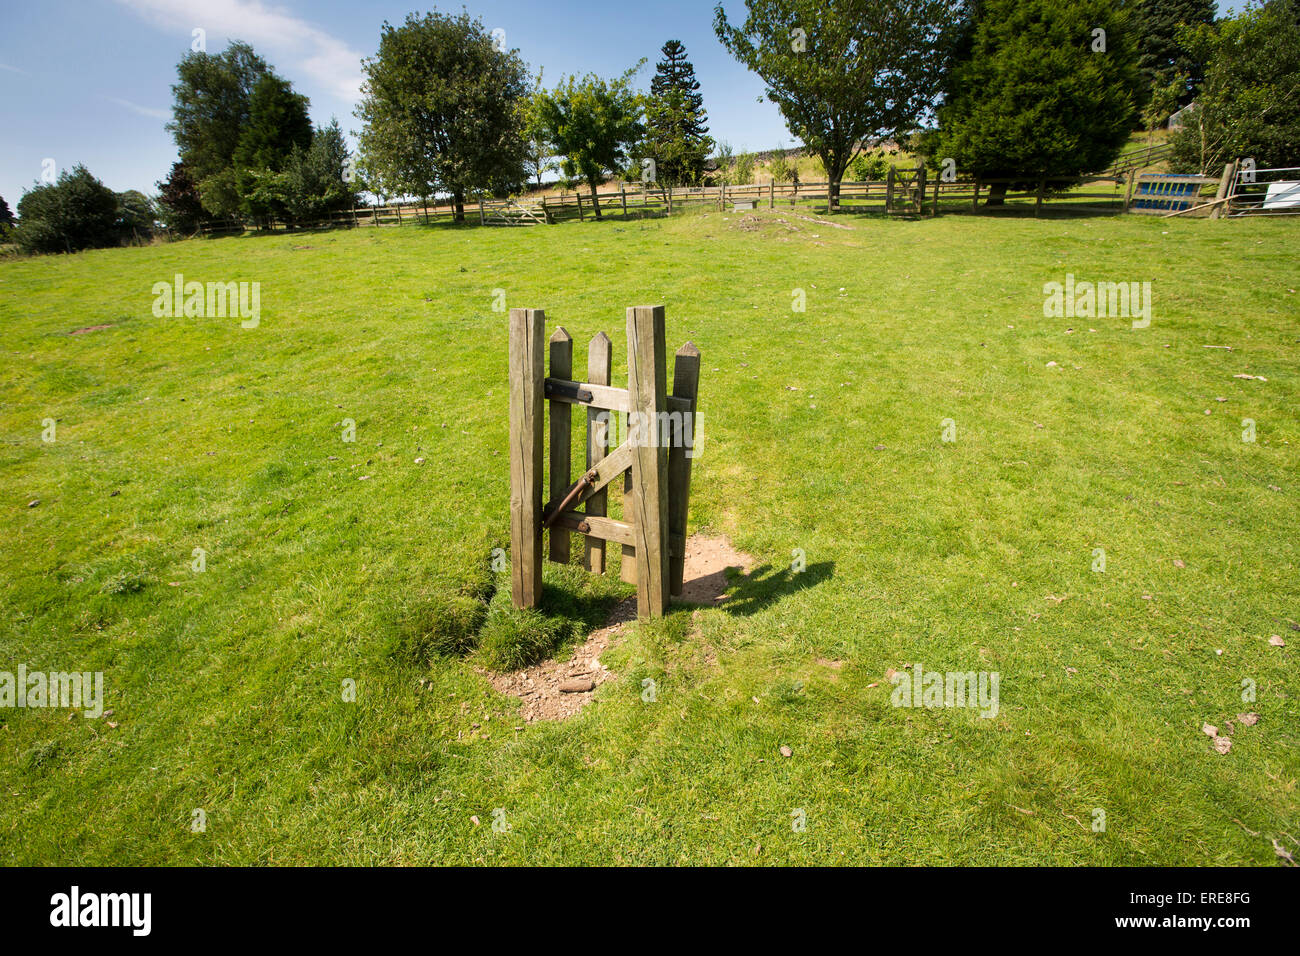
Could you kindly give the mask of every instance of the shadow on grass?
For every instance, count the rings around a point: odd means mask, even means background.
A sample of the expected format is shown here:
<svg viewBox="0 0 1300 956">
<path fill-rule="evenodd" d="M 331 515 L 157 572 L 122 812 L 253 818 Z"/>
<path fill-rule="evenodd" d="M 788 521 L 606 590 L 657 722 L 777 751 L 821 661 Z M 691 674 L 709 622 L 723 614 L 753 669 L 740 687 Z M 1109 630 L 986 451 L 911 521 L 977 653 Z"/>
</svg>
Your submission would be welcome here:
<svg viewBox="0 0 1300 956">
<path fill-rule="evenodd" d="M 728 592 L 727 600 L 715 606 L 734 616 L 748 616 L 763 610 L 785 597 L 816 586 L 834 575 L 834 562 L 828 561 L 810 565 L 801 571 L 794 571 L 790 566 L 775 570 L 769 563 L 758 566 L 747 575 L 741 575 L 736 568 L 727 568 L 689 583 L 712 593 Z"/>
</svg>

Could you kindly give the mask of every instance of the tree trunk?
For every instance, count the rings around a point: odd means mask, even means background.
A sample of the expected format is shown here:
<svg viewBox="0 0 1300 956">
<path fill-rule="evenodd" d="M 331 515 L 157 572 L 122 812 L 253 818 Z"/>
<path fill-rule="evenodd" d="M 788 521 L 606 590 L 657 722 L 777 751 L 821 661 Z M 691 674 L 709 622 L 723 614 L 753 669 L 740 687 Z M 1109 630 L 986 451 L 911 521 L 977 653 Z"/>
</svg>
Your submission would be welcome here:
<svg viewBox="0 0 1300 956">
<path fill-rule="evenodd" d="M 464 208 L 464 190 L 458 188 L 453 191 L 454 221 L 461 224 L 465 221 Z"/>
<path fill-rule="evenodd" d="M 599 203 L 597 192 L 597 185 L 593 182 L 589 183 L 592 201 L 595 217 L 598 221 L 602 218 L 601 209 Z"/>
<path fill-rule="evenodd" d="M 839 197 L 840 193 L 840 178 L 835 178 L 828 181 L 828 213 L 837 213 L 840 209 Z"/>
<path fill-rule="evenodd" d="M 1008 184 L 1003 182 L 989 184 L 989 192 L 986 201 L 986 207 L 1004 206 L 1005 201 L 1005 196 L 1008 188 Z"/>
</svg>

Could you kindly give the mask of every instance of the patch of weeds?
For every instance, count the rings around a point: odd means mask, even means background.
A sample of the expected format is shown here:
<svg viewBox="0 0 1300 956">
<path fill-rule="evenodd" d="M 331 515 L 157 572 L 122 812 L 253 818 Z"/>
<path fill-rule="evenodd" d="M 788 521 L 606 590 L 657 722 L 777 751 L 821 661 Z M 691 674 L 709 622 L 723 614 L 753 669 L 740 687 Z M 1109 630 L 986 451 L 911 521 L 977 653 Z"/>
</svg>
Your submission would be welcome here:
<svg viewBox="0 0 1300 956">
<path fill-rule="evenodd" d="M 149 583 L 148 577 L 144 573 L 133 571 L 123 571 L 112 575 L 104 581 L 100 589 L 101 593 L 119 596 L 137 593 L 143 590 Z"/>
<path fill-rule="evenodd" d="M 774 703 L 786 706 L 802 704 L 806 702 L 805 683 L 801 680 L 778 682 L 770 688 L 766 696 Z"/>
<path fill-rule="evenodd" d="M 40 742 L 25 754 L 25 768 L 28 773 L 33 774 L 43 773 L 49 770 L 62 752 L 62 745 L 57 741 Z"/>
</svg>

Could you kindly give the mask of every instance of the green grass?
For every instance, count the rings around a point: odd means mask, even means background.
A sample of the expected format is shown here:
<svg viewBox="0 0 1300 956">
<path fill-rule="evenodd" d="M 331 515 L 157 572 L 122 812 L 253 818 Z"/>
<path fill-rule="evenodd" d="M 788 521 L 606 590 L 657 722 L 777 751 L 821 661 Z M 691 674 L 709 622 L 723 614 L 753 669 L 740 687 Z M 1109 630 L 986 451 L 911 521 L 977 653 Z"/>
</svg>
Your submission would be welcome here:
<svg viewBox="0 0 1300 956">
<path fill-rule="evenodd" d="M 58 710 L 0 709 L 0 861 L 7 863 L 506 863 L 1275 864 L 1271 840 L 1300 837 L 1298 717 L 1297 467 L 1300 313 L 1293 223 L 945 217 L 916 223 L 846 216 L 847 230 L 794 219 L 746 232 L 717 212 L 670 219 L 506 230 L 425 227 L 215 240 L 0 263 L 3 403 L 0 407 L 0 670 L 103 670 L 109 716 L 93 721 Z M 566 649 L 628 588 L 569 568 L 548 568 L 548 604 L 537 617 L 512 612 L 490 555 L 508 542 L 506 324 L 492 307 L 495 288 L 574 334 L 578 368 L 596 331 L 615 341 L 616 377 L 625 374 L 624 307 L 664 302 L 671 350 L 690 338 L 701 348 L 705 444 L 694 473 L 690 529 L 725 533 L 760 562 L 726 604 L 635 627 L 603 659 L 618 675 L 576 719 L 525 726 L 479 670 Z M 999 672 L 1000 713 L 891 707 L 887 667 Z M 187 279 L 261 282 L 261 325 L 242 330 L 237 319 L 153 317 L 151 285 L 180 271 Z M 1080 279 L 1153 282 L 1153 321 L 1043 318 L 1043 284 L 1070 272 Z M 1220 756 L 1199 729 L 1250 710 L 1261 716 Z M 806 290 L 807 312 L 791 312 L 792 290 Z M 1242 418 L 1257 422 L 1257 442 L 1242 442 Z M 45 418 L 57 418 L 57 441 L 41 441 Z M 207 832 L 190 832 L 194 809 L 206 811 Z M 1242 679 L 1255 681 L 1257 701 L 1242 703 Z"/>
</svg>

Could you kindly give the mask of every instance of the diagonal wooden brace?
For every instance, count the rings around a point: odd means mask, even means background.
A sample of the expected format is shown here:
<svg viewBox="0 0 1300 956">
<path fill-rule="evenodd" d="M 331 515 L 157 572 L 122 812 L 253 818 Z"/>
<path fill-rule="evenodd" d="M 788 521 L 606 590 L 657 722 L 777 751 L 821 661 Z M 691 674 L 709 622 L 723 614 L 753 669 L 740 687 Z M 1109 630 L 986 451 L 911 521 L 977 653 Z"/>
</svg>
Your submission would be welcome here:
<svg viewBox="0 0 1300 956">
<path fill-rule="evenodd" d="M 542 529 L 549 529 L 561 515 L 606 486 L 611 481 L 632 466 L 632 448 L 626 441 L 614 451 L 581 476 L 578 480 L 568 487 L 559 500 L 553 500 L 544 507 Z"/>
</svg>

